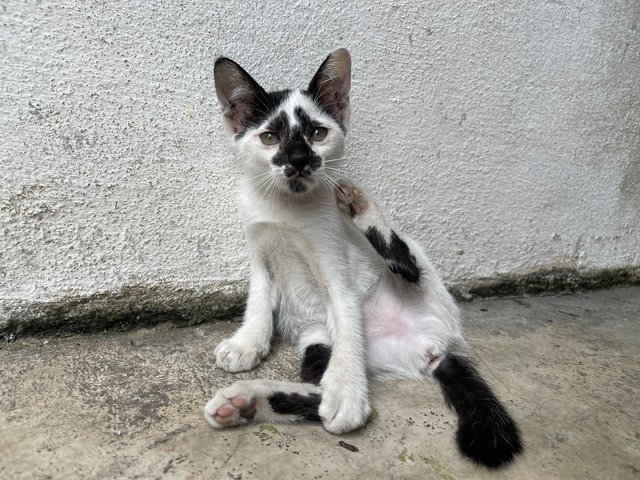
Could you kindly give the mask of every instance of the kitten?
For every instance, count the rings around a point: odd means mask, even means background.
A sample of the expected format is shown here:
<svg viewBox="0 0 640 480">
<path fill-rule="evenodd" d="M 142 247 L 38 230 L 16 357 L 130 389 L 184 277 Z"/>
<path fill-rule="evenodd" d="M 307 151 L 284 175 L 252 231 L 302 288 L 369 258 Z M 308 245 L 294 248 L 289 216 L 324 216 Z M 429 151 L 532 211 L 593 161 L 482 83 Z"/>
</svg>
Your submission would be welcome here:
<svg viewBox="0 0 640 480">
<path fill-rule="evenodd" d="M 370 413 L 368 377 L 423 379 L 432 377 L 440 383 L 445 399 L 459 415 L 457 442 L 461 452 L 475 462 L 493 468 L 509 463 L 522 449 L 518 427 L 467 357 L 456 305 L 419 245 L 390 227 L 372 198 L 349 180 L 335 178 L 344 155 L 344 144 L 349 115 L 351 60 L 346 49 L 338 49 L 325 59 L 306 90 L 267 92 L 236 63 L 226 58 L 217 59 L 214 72 L 216 92 L 223 114 L 223 122 L 232 138 L 244 171 L 240 186 L 240 196 L 251 259 L 250 289 L 243 324 L 233 336 L 215 349 L 216 365 L 228 372 L 252 370 L 268 354 L 274 325 L 285 339 L 297 343 L 302 358 L 301 383 L 260 380 L 241 381 L 218 391 L 205 407 L 205 419 L 215 428 L 231 427 L 254 421 L 285 422 L 320 421 L 328 431 L 338 434 L 363 427 Z"/>
</svg>

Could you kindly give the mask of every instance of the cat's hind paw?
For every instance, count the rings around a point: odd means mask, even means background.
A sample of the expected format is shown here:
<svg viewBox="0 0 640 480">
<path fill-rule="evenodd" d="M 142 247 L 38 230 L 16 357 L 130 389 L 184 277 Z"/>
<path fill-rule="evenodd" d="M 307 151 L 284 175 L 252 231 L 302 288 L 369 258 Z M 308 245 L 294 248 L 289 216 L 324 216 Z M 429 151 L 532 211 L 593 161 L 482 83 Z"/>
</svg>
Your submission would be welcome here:
<svg viewBox="0 0 640 480">
<path fill-rule="evenodd" d="M 210 425 L 215 428 L 224 428 L 247 424 L 254 418 L 257 410 L 257 400 L 252 396 L 233 392 L 229 387 L 218 391 L 215 395 L 206 405 L 204 409 L 204 414 L 205 418 Z"/>
<path fill-rule="evenodd" d="M 217 366 L 225 371 L 233 373 L 247 371 L 256 367 L 267 354 L 267 351 L 252 345 L 246 345 L 234 338 L 230 338 L 220 343 L 214 351 Z"/>
<path fill-rule="evenodd" d="M 345 182 L 341 182 L 336 190 L 336 199 L 339 209 L 346 214 L 353 218 L 364 213 L 368 207 L 367 197 L 362 190 L 350 183 Z"/>
<path fill-rule="evenodd" d="M 344 214 L 350 217 L 359 230 L 365 233 L 372 227 L 376 229 L 386 236 L 390 235 L 390 229 L 387 225 L 375 201 L 360 187 L 354 185 L 348 181 L 340 181 L 336 191 L 336 199 L 338 207 Z"/>
</svg>

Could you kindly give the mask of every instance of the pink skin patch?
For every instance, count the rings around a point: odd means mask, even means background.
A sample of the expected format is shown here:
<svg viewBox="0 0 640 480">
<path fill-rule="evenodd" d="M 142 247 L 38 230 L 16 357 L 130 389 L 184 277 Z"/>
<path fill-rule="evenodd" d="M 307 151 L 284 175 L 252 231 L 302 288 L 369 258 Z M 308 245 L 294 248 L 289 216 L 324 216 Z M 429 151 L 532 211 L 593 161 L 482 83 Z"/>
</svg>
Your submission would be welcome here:
<svg viewBox="0 0 640 480">
<path fill-rule="evenodd" d="M 363 314 L 369 337 L 402 337 L 410 335 L 409 326 L 403 316 L 403 312 L 401 306 L 391 298 L 387 298 L 380 301 L 364 305 Z"/>
</svg>

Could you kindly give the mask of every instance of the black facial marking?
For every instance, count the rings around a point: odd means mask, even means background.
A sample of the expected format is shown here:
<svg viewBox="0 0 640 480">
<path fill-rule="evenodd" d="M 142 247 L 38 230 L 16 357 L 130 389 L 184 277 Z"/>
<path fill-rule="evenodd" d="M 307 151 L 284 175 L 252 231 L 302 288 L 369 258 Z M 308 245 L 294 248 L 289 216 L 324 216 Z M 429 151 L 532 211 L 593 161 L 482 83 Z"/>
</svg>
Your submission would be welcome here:
<svg viewBox="0 0 640 480">
<path fill-rule="evenodd" d="M 411 283 L 419 283 L 421 271 L 417 264 L 415 256 L 411 253 L 407 244 L 393 231 L 391 233 L 391 240 L 389 245 L 378 230 L 372 226 L 367 229 L 365 235 L 375 249 L 385 260 L 388 267 L 392 272 L 400 275 L 406 280 Z"/>
<path fill-rule="evenodd" d="M 278 134 L 280 138 L 280 145 L 272 160 L 273 165 L 284 167 L 284 173 L 290 179 L 288 183 L 290 190 L 294 193 L 303 193 L 307 191 L 308 187 L 301 178 L 311 177 L 313 171 L 323 165 L 320 157 L 314 153 L 307 138 L 311 135 L 310 128 L 316 128 L 317 122 L 313 122 L 299 106 L 295 112 L 299 123 L 292 128 L 285 112 L 280 113 L 272 118 L 266 129 Z"/>
<path fill-rule="evenodd" d="M 331 355 L 331 347 L 321 344 L 313 344 L 306 348 L 303 356 L 301 368 L 301 377 L 303 382 L 319 385 L 328 365 Z"/>
<path fill-rule="evenodd" d="M 284 111 L 282 111 L 270 121 L 267 127 L 267 130 L 275 132 L 284 137 L 288 137 L 290 130 L 289 120 L 288 117 Z"/>
<path fill-rule="evenodd" d="M 319 108 L 326 114 L 333 118 L 338 124 L 343 133 L 346 134 L 347 130 L 343 120 L 342 116 L 334 114 L 335 112 L 328 108 L 320 102 L 318 100 L 316 96 L 310 92 L 306 91 L 302 93 L 304 93 L 312 100 L 314 101 L 315 105 Z"/>
<path fill-rule="evenodd" d="M 261 124 L 275 112 L 279 108 L 283 101 L 287 99 L 291 90 L 286 90 L 271 92 L 266 92 L 260 89 L 255 91 L 252 101 L 250 112 L 244 121 L 242 130 L 238 132 L 235 138 L 238 139 L 244 135 L 248 129 L 255 127 Z"/>
<path fill-rule="evenodd" d="M 294 113 L 299 123 L 299 127 L 302 132 L 307 138 L 311 138 L 313 130 L 321 126 L 321 124 L 311 119 L 307 114 L 300 106 L 299 106 L 295 108 Z"/>
<path fill-rule="evenodd" d="M 522 452 L 523 448 L 518 427 L 505 408 L 496 397 L 490 387 L 482 378 L 470 360 L 464 357 L 448 354 L 432 373 L 440 385 L 446 401 L 456 412 L 459 418 L 456 439 L 461 452 L 473 461 L 489 468 L 499 468 L 512 462 L 514 457 Z"/>
<path fill-rule="evenodd" d="M 291 179 L 288 183 L 289 189 L 294 193 L 303 193 L 307 191 L 307 187 L 301 180 Z"/>
<path fill-rule="evenodd" d="M 275 413 L 286 415 L 298 415 L 303 420 L 315 422 L 322 422 L 318 412 L 322 397 L 318 394 L 302 395 L 295 393 L 276 392 L 268 397 L 269 404 Z"/>
</svg>

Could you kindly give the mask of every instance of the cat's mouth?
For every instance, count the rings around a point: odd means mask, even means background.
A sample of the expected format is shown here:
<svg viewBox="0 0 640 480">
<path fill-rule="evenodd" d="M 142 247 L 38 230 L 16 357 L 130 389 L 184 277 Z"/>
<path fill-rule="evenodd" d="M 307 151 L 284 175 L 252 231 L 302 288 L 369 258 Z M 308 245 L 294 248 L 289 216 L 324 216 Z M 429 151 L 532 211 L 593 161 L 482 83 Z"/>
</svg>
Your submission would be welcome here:
<svg viewBox="0 0 640 480">
<path fill-rule="evenodd" d="M 307 191 L 310 183 L 312 183 L 311 178 L 307 175 L 298 174 L 288 179 L 288 186 L 290 191 L 294 193 L 303 193 Z"/>
</svg>

